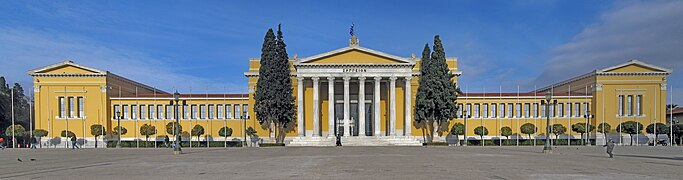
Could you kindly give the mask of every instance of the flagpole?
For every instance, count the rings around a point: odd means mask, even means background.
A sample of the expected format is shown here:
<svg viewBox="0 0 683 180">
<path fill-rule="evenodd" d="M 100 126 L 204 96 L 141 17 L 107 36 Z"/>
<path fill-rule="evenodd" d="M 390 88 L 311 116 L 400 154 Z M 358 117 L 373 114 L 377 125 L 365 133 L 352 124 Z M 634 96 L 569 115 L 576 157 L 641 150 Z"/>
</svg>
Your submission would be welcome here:
<svg viewBox="0 0 683 180">
<path fill-rule="evenodd" d="M 519 84 L 517 87 L 517 105 L 520 105 L 520 114 L 517 114 L 517 117 L 522 117 L 521 116 L 522 111 L 521 110 L 522 106 L 519 102 Z M 516 141 L 516 146 L 519 146 L 519 133 L 517 133 L 516 137 L 515 135 Z M 517 119 L 517 126 L 515 127 L 519 128 L 520 127 L 519 124 L 520 119 L 518 118 Z"/>
<path fill-rule="evenodd" d="M 15 133 L 16 129 L 15 124 L 14 105 L 14 88 L 12 88 L 11 91 L 11 108 L 12 130 L 12 141 L 13 147 L 11 148 L 16 148 L 16 144 Z"/>
</svg>

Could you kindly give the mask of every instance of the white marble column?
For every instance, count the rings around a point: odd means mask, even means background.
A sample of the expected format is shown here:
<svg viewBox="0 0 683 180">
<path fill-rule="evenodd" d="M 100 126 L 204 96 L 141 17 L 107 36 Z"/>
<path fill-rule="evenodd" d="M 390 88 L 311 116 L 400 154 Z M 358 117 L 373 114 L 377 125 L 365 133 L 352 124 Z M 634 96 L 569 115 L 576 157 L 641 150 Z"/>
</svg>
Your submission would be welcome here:
<svg viewBox="0 0 683 180">
<path fill-rule="evenodd" d="M 335 131 L 334 133 L 335 127 L 334 128 L 335 123 L 335 114 L 334 110 L 335 106 L 334 91 L 334 83 L 335 77 L 331 76 L 327 77 L 328 83 L 328 137 L 334 137 L 335 135 Z"/>
<path fill-rule="evenodd" d="M 404 132 L 404 136 L 411 136 L 412 124 L 412 108 L 413 110 L 411 103 L 412 98 L 411 87 L 411 82 L 412 76 L 409 76 L 405 77 L 405 103 L 404 108 L 405 113 Z"/>
<path fill-rule="evenodd" d="M 389 115 L 390 113 L 390 135 L 392 136 L 396 136 L 396 100 L 395 95 L 396 97 L 396 91 L 395 84 L 397 77 L 393 77 L 393 76 L 389 78 L 390 80 L 390 106 Z"/>
<path fill-rule="evenodd" d="M 349 122 L 350 116 L 350 99 L 349 85 L 350 77 L 343 77 L 344 83 L 344 129 L 344 136 L 350 136 L 350 126 Z"/>
<path fill-rule="evenodd" d="M 359 77 L 359 90 L 358 97 L 359 95 L 358 102 L 358 111 L 359 119 L 358 117 L 359 124 L 358 122 L 359 132 L 359 136 L 365 136 L 365 81 L 366 77 Z"/>
<path fill-rule="evenodd" d="M 313 131 L 312 136 L 315 137 L 320 136 L 320 119 L 319 114 L 320 116 L 319 89 L 319 77 L 314 77 L 312 78 L 313 82 L 313 92 L 314 90 L 313 97 Z"/>
<path fill-rule="evenodd" d="M 373 117 L 374 125 L 374 129 L 373 131 L 375 136 L 380 136 L 381 134 L 380 121 L 380 86 L 382 77 L 374 77 L 375 82 L 374 83 L 373 106 L 374 110 Z"/>
<path fill-rule="evenodd" d="M 298 136 L 303 136 L 305 135 L 304 130 L 304 93 L 304 77 L 299 76 L 298 78 L 297 76 L 297 89 L 298 87 L 297 94 L 297 99 L 298 103 L 297 110 L 297 128 Z"/>
</svg>

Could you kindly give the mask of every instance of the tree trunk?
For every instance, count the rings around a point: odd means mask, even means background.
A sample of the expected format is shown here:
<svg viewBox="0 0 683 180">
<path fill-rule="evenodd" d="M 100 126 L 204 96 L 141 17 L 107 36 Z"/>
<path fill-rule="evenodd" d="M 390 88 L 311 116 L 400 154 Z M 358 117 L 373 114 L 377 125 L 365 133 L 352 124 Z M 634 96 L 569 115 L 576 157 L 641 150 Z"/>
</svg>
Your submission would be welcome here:
<svg viewBox="0 0 683 180">
<path fill-rule="evenodd" d="M 99 147 L 98 146 L 98 141 L 97 143 L 98 137 L 99 136 L 95 136 L 95 148 Z M 42 142 L 41 144 L 41 149 L 42 147 Z"/>
<path fill-rule="evenodd" d="M 434 129 L 432 121 L 427 121 L 426 125 L 427 131 L 427 139 L 428 143 L 432 143 L 433 141 L 433 129 Z"/>
<path fill-rule="evenodd" d="M 633 146 L 633 141 L 632 134 L 629 134 L 630 138 L 630 146 Z"/>
</svg>

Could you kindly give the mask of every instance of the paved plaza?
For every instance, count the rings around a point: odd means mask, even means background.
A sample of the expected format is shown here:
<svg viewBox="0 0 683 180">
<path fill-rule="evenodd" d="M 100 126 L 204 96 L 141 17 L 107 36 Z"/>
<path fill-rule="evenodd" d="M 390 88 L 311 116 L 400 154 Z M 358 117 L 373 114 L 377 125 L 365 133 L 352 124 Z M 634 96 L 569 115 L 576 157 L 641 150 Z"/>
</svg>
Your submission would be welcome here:
<svg viewBox="0 0 683 180">
<path fill-rule="evenodd" d="M 187 179 L 191 178 L 212 179 L 358 179 L 362 178 L 387 179 L 417 179 L 421 178 L 470 179 L 683 179 L 683 147 L 616 147 L 614 159 L 607 158 L 603 147 L 557 147 L 552 155 L 541 154 L 542 147 L 536 147 L 322 147 L 226 148 L 185 148 L 183 155 L 172 155 L 171 149 L 40 149 L 36 150 L 18 149 L 7 149 L 0 152 L 0 179 L 92 179 L 96 177 L 102 179 Z"/>
</svg>

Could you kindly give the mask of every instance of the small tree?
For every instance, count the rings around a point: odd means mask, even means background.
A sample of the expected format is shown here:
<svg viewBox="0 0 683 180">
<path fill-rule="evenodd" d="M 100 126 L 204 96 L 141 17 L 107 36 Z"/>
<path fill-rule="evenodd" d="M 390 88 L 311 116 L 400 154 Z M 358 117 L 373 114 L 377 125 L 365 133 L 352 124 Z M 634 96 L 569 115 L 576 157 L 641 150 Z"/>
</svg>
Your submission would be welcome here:
<svg viewBox="0 0 683 180">
<path fill-rule="evenodd" d="M 226 126 L 227 127 L 222 127 L 219 131 L 219 135 L 225 137 L 227 139 L 228 136 L 232 136 L 233 130 L 233 129 Z"/>
<path fill-rule="evenodd" d="M 168 122 L 166 126 L 166 130 L 167 134 L 171 134 L 177 141 L 177 135 L 175 131 L 175 126 L 176 122 Z M 179 128 L 178 132 L 182 132 L 182 127 L 179 123 L 178 126 L 178 130 Z"/>
<path fill-rule="evenodd" d="M 484 143 L 483 138 L 483 136 L 488 135 L 489 132 L 488 131 L 486 127 L 482 126 L 479 126 L 474 129 L 474 133 L 477 135 L 479 135 L 482 141 L 482 143 Z"/>
<path fill-rule="evenodd" d="M 453 125 L 450 131 L 451 136 L 452 135 L 464 135 L 465 133 L 465 128 L 464 124 L 463 124 L 459 122 L 454 124 Z"/>
<path fill-rule="evenodd" d="M 632 139 L 633 134 L 639 134 L 643 129 L 643 125 L 639 122 L 631 121 L 627 121 L 618 125 L 616 129 L 618 133 L 625 133 L 629 134 L 630 139 L 630 143 L 631 147 L 633 143 L 633 137 Z"/>
<path fill-rule="evenodd" d="M 673 127 L 670 127 L 673 129 L 672 134 L 673 134 L 678 137 L 679 143 L 679 145 L 683 145 L 683 124 L 674 124 Z M 676 142 L 672 142 L 670 143 L 674 143 Z M 676 141 L 676 139 L 673 140 Z"/>
<path fill-rule="evenodd" d="M 114 128 L 112 132 L 113 135 L 117 135 L 118 137 L 119 133 L 119 126 L 118 126 L 114 127 Z M 121 130 L 120 135 L 124 135 L 127 134 L 127 129 L 125 127 L 121 126 Z"/>
<path fill-rule="evenodd" d="M 607 141 L 607 133 L 611 132 L 611 125 L 607 123 L 600 123 L 597 128 L 597 132 L 603 133 L 603 135 L 605 139 L 605 144 Z"/>
<path fill-rule="evenodd" d="M 37 129 L 33 131 L 34 136 L 39 137 L 37 138 L 42 139 L 42 137 L 46 137 L 48 135 L 48 131 L 47 131 L 43 129 Z M 42 143 L 39 143 L 40 148 L 42 148 Z"/>
<path fill-rule="evenodd" d="M 590 132 L 594 129 L 594 125 L 589 125 L 587 130 L 586 127 L 587 127 L 586 123 L 575 123 L 577 124 L 573 124 L 571 128 L 572 128 L 572 131 L 576 132 L 581 134 L 581 139 L 583 143 L 583 135 L 588 132 Z"/>
<path fill-rule="evenodd" d="M 537 128 L 534 124 L 530 123 L 524 123 L 520 128 L 521 133 L 529 135 L 528 136 L 530 140 L 531 138 L 531 134 L 533 134 L 537 132 Z"/>
<path fill-rule="evenodd" d="M 24 127 L 20 125 L 15 125 L 13 126 L 9 126 L 6 128 L 5 135 L 9 137 L 11 137 L 13 134 L 12 132 L 14 132 L 14 135 L 16 137 L 20 137 L 25 135 L 26 133 L 26 131 Z"/>
<path fill-rule="evenodd" d="M 146 140 L 144 141 L 148 141 L 149 136 L 155 135 L 156 133 L 156 127 L 152 125 L 144 124 L 140 127 L 140 134 L 146 137 Z"/>
<path fill-rule="evenodd" d="M 91 131 L 90 132 L 95 138 L 95 148 L 99 147 L 98 146 L 98 142 L 97 140 L 99 136 L 105 135 L 105 131 L 103 131 L 103 126 L 99 124 L 92 124 L 90 128 Z"/>
<path fill-rule="evenodd" d="M 64 131 L 61 131 L 60 135 L 62 136 L 60 137 L 67 137 L 65 138 L 71 137 L 75 137 L 75 135 L 72 131 L 68 131 L 68 134 L 66 130 L 62 130 Z"/>
<path fill-rule="evenodd" d="M 510 137 L 513 133 L 512 130 L 509 126 L 505 126 L 500 129 L 501 133 L 501 136 L 505 136 L 507 140 L 510 140 L 509 139 L 509 135 Z M 506 140 L 506 144 L 508 144 L 508 141 L 507 142 Z"/>
<path fill-rule="evenodd" d="M 191 135 L 193 136 L 197 136 L 197 141 L 199 141 L 200 136 L 204 134 L 205 133 L 204 130 L 203 126 L 202 126 L 198 124 L 196 125 L 195 125 L 191 131 Z"/>
<path fill-rule="evenodd" d="M 555 140 L 557 144 L 557 140 L 559 136 L 560 135 L 565 134 L 567 130 L 566 127 L 561 124 L 553 124 L 552 127 L 552 133 L 556 136 Z"/>
<path fill-rule="evenodd" d="M 257 133 L 257 131 L 251 127 L 248 127 L 246 130 L 246 134 L 250 136 L 255 136 Z"/>
<path fill-rule="evenodd" d="M 661 123 L 655 123 L 648 125 L 646 128 L 646 132 L 651 134 L 655 134 L 655 138 L 654 143 L 656 144 L 658 140 L 658 135 L 661 134 L 669 134 L 669 130 L 670 130 L 665 124 Z M 656 131 L 655 129 L 656 126 Z"/>
</svg>

